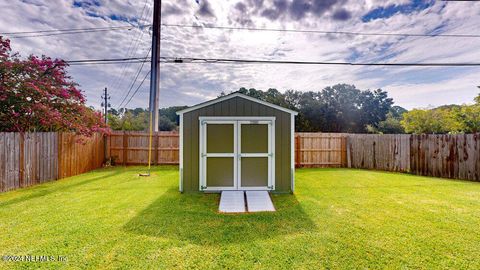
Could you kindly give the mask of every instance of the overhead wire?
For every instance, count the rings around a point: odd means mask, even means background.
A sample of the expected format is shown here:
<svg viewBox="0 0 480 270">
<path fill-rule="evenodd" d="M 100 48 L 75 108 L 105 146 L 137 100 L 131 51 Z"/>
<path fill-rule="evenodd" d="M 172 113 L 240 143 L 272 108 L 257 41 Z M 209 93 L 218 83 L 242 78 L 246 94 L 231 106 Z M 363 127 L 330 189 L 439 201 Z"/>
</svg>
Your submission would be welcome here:
<svg viewBox="0 0 480 270">
<path fill-rule="evenodd" d="M 172 24 L 164 23 L 160 25 L 164 27 L 207 29 L 233 30 L 250 31 L 282 32 L 300 33 L 321 34 L 335 34 L 352 35 L 375 36 L 393 36 L 416 37 L 435 37 L 458 38 L 480 38 L 480 34 L 438 34 L 434 33 L 428 34 L 406 33 L 393 33 L 371 32 L 347 31 L 322 30 L 312 29 L 288 29 L 270 28 L 248 27 L 219 26 L 217 25 L 200 25 Z M 35 31 L 5 32 L 0 33 L 0 35 L 8 35 L 17 38 L 39 37 L 43 36 L 75 34 L 95 32 L 114 31 L 127 29 L 151 27 L 151 24 L 144 24 L 135 26 L 133 25 L 126 26 L 104 27 L 80 28 L 64 29 L 42 30 Z"/>
<path fill-rule="evenodd" d="M 118 92 L 118 88 L 120 87 L 124 80 L 127 74 L 127 68 L 129 65 L 129 63 L 126 63 L 122 65 L 120 73 L 119 72 L 117 76 L 114 76 L 108 85 L 114 90 L 112 91 Z M 143 36 L 143 30 L 140 30 L 142 31 L 137 34 L 135 39 L 131 39 L 131 41 L 127 50 L 126 58 L 131 57 L 137 52 L 139 41 Z M 145 0 L 144 3 L 142 10 L 139 17 L 140 21 L 144 18 L 145 14 L 147 18 L 150 13 L 150 11 L 145 12 L 147 8 L 147 6 L 148 0 Z"/>
<path fill-rule="evenodd" d="M 126 93 L 124 97 L 120 103 L 117 107 L 118 111 L 128 97 L 135 84 L 136 83 L 138 78 L 142 71 L 144 66 L 147 61 L 146 61 L 150 55 L 151 51 L 151 47 L 150 49 L 142 62 L 141 66 L 140 67 L 137 71 L 136 75 L 129 88 L 127 93 Z"/>
<path fill-rule="evenodd" d="M 198 64 L 222 64 L 226 63 L 249 64 L 273 64 L 306 65 L 332 65 L 355 66 L 399 66 L 406 67 L 404 66 L 421 67 L 466 67 L 468 66 L 473 67 L 480 66 L 480 63 L 474 62 L 417 62 L 419 63 L 411 62 L 398 63 L 380 62 L 339 62 L 317 61 L 278 60 L 250 59 L 211 58 L 185 57 L 160 57 L 162 63 L 191 64 L 189 63 Z M 76 60 L 64 61 L 70 65 L 84 65 L 129 63 L 145 63 L 151 61 L 144 58 L 146 57 L 135 57 L 133 58 L 103 59 L 94 59 Z"/>
<path fill-rule="evenodd" d="M 130 98 L 124 106 L 125 107 L 127 107 L 133 98 L 139 91 L 141 87 L 144 83 L 150 74 L 151 72 L 150 70 L 145 76 L 134 92 Z"/>
</svg>

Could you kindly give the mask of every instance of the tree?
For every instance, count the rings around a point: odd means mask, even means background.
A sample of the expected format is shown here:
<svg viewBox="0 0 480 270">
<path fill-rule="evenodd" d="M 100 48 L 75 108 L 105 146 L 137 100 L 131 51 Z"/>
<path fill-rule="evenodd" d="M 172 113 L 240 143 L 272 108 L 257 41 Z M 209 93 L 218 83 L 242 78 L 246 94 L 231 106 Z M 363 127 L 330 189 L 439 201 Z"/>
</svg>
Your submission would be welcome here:
<svg viewBox="0 0 480 270">
<path fill-rule="evenodd" d="M 456 119 L 455 114 L 451 109 L 439 108 L 427 110 L 419 109 L 415 109 L 403 114 L 403 120 L 401 121 L 402 125 L 407 133 L 424 134 L 432 133 L 439 134 L 452 133 L 456 133 L 461 132 L 462 128 L 461 123 Z"/>
<path fill-rule="evenodd" d="M 142 108 L 137 108 L 131 110 L 125 109 L 127 110 L 122 110 L 122 113 L 118 115 L 112 115 L 114 114 L 109 115 L 109 123 L 110 127 L 114 130 L 139 131 L 147 131 L 149 126 L 149 112 Z"/>
<path fill-rule="evenodd" d="M 474 100 L 476 103 L 476 104 L 480 105 L 480 92 L 474 99 Z M 480 90 L 480 86 L 476 86 L 479 88 Z"/>
<path fill-rule="evenodd" d="M 369 125 L 376 127 L 380 121 L 384 121 L 393 103 L 392 99 L 387 97 L 387 93 L 379 89 L 374 91 L 362 91 L 358 89 L 353 85 L 343 84 L 338 84 L 316 92 L 311 91 L 304 92 L 289 90 L 283 94 L 275 89 L 271 89 L 264 91 L 253 89 L 240 88 L 237 92 L 250 96 L 281 106 L 298 111 L 299 114 L 296 120 L 296 130 L 300 131 L 315 132 L 319 131 L 326 132 L 366 132 Z M 226 95 L 223 91 L 221 95 Z"/>
<path fill-rule="evenodd" d="M 159 114 L 160 116 L 164 116 L 169 119 L 172 123 L 176 124 L 178 121 L 178 117 L 176 114 L 176 112 L 184 109 L 188 107 L 189 106 L 174 106 L 172 107 L 162 108 L 159 110 Z"/>
<path fill-rule="evenodd" d="M 162 131 L 172 131 L 176 130 L 177 126 L 175 123 L 170 120 L 167 116 L 163 115 L 162 114 L 159 118 L 159 130 Z"/>
<path fill-rule="evenodd" d="M 402 134 L 406 132 L 401 123 L 403 119 L 403 115 L 407 110 L 399 106 L 393 106 L 388 113 L 385 120 L 379 122 L 377 127 L 369 125 L 367 129 L 369 133 L 390 134 Z"/>
<path fill-rule="evenodd" d="M 467 133 L 473 133 L 480 132 L 480 104 L 476 104 L 471 106 L 466 105 L 462 106 L 462 108 L 456 111 L 456 118 L 458 122 L 460 122 L 462 132 Z"/>
<path fill-rule="evenodd" d="M 25 59 L 21 59 L 18 53 L 12 53 L 9 40 L 0 36 L 0 131 L 15 132 L 58 131 L 72 131 L 82 135 L 90 136 L 95 132 L 108 132 L 108 128 L 102 120 L 101 113 L 85 106 L 86 101 L 85 97 L 68 75 L 66 69 L 68 65 L 60 59 L 52 59 L 45 56 L 39 57 L 32 55 Z"/>
<path fill-rule="evenodd" d="M 122 109 L 117 114 L 113 114 L 113 113 L 109 115 L 109 123 L 110 127 L 114 130 L 139 131 L 149 131 L 150 115 L 149 110 L 142 108 L 136 108 L 134 109 Z M 176 118 L 176 112 L 182 109 L 186 108 L 186 106 L 179 106 L 177 107 L 173 107 L 163 108 L 159 110 L 160 115 L 159 120 L 159 131 L 172 131 L 177 129 Z"/>
</svg>

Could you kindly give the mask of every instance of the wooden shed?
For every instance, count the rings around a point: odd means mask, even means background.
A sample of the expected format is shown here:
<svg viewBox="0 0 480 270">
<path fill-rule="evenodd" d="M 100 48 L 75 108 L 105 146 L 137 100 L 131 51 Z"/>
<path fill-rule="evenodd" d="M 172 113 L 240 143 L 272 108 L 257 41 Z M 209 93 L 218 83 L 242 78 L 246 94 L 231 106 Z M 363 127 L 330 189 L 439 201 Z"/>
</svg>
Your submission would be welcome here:
<svg viewBox="0 0 480 270">
<path fill-rule="evenodd" d="M 266 102 L 238 93 L 233 93 L 177 112 L 180 118 L 180 182 L 179 187 L 181 192 L 201 191 L 206 192 L 218 192 L 226 190 L 264 190 L 278 192 L 294 192 L 294 132 L 296 112 L 292 110 Z"/>
</svg>

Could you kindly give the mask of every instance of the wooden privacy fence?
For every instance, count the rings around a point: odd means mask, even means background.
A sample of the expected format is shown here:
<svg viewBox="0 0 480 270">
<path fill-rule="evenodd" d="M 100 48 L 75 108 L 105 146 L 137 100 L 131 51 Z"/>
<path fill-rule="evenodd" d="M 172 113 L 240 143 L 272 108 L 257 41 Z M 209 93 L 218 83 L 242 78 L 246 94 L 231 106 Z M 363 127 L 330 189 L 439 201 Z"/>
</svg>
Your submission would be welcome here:
<svg viewBox="0 0 480 270">
<path fill-rule="evenodd" d="M 297 133 L 295 136 L 296 155 L 295 160 L 298 167 L 342 167 L 346 166 L 346 134 L 324 133 Z M 144 132 L 113 132 L 109 137 L 107 141 L 107 157 L 112 157 L 117 165 L 136 165 L 148 163 L 149 145 L 149 134 Z M 155 132 L 152 137 L 152 164 L 179 164 L 179 134 L 176 132 Z"/>
<path fill-rule="evenodd" d="M 391 171 L 408 172 L 419 175 L 480 181 L 480 134 L 441 135 L 348 135 L 347 141 L 348 163 L 348 167 Z"/>
<path fill-rule="evenodd" d="M 148 164 L 149 148 L 149 133 L 141 132 L 113 132 L 109 137 L 107 141 L 107 157 L 110 157 L 114 160 L 115 164 L 130 165 Z M 179 134 L 176 132 L 155 132 L 152 136 L 152 153 L 151 160 L 153 165 L 164 164 L 179 164 Z"/>
<path fill-rule="evenodd" d="M 406 172 L 410 172 L 410 141 L 411 135 L 384 135 L 362 134 L 349 134 L 347 140 L 347 165 L 351 168 L 361 168 L 382 170 L 387 171 Z"/>
<path fill-rule="evenodd" d="M 421 175 L 480 181 L 480 134 L 454 135 L 409 135 L 403 134 L 395 135 L 354 134 L 338 133 L 295 133 L 295 159 L 296 167 L 346 167 L 410 173 Z M 114 158 L 117 164 L 129 165 L 140 164 L 148 164 L 149 134 L 144 132 L 114 132 L 108 140 L 108 155 Z M 178 164 L 179 156 L 179 134 L 174 132 L 158 132 L 153 135 L 152 146 L 152 164 Z"/>
<path fill-rule="evenodd" d="M 336 133 L 295 133 L 295 161 L 296 167 L 345 167 L 347 159 L 346 142 L 346 134 Z"/>
<path fill-rule="evenodd" d="M 103 148 L 104 142 L 103 135 L 97 134 L 90 138 L 83 138 L 84 144 L 77 143 L 79 137 L 72 133 L 43 132 L 39 133 L 0 133 L 0 192 L 3 192 L 63 178 L 83 173 L 102 167 L 104 159 Z"/>
<path fill-rule="evenodd" d="M 297 167 L 344 167 L 413 173 L 419 175 L 480 181 L 480 134 L 454 135 L 385 135 L 318 133 L 295 133 L 295 162 Z M 0 133 L 0 192 L 6 191 L 80 174 L 101 167 L 105 159 L 104 139 L 99 133 L 85 140 L 83 144 L 77 143 L 78 138 L 74 133 Z M 111 157 L 120 165 L 148 164 L 149 134 L 144 132 L 113 132 L 107 139 L 107 157 Z M 179 164 L 179 135 L 175 132 L 156 132 L 152 138 L 152 164 Z"/>
<path fill-rule="evenodd" d="M 475 134 L 457 135 L 412 135 L 411 140 L 411 152 L 410 156 L 411 172 L 419 175 L 480 181 L 480 133 Z"/>
</svg>

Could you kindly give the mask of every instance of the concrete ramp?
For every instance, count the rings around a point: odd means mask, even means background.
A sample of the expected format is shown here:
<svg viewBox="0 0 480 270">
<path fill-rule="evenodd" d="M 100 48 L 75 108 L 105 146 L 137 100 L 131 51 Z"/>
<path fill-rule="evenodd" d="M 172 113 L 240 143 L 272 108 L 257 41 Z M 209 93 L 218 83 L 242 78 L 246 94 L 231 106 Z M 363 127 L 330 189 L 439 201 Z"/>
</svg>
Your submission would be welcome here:
<svg viewBox="0 0 480 270">
<path fill-rule="evenodd" d="M 270 212 L 275 211 L 275 209 L 272 201 L 268 192 L 266 191 L 246 191 L 247 204 L 248 212 Z"/>
<path fill-rule="evenodd" d="M 219 212 L 224 213 L 242 213 L 246 212 L 244 191 L 222 191 L 221 195 L 219 208 Z"/>
</svg>

